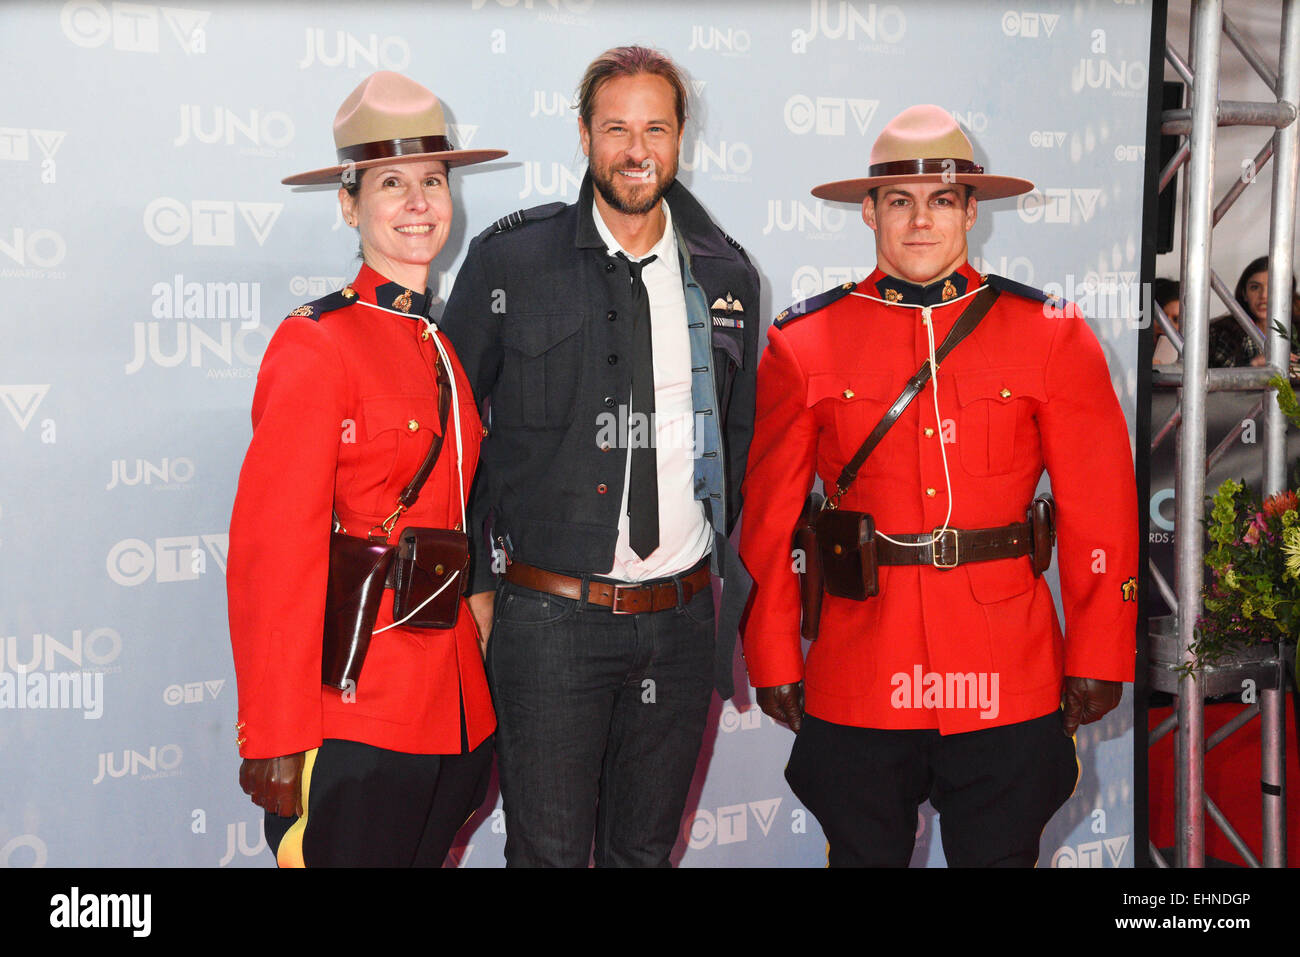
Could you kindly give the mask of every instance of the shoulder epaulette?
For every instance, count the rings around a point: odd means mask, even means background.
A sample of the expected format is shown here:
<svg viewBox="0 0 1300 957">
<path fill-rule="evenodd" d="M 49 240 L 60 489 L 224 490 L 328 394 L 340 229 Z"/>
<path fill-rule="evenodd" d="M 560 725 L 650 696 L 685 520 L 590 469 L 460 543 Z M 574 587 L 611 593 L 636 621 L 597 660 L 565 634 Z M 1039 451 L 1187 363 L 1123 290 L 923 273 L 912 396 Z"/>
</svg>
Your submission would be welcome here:
<svg viewBox="0 0 1300 957">
<path fill-rule="evenodd" d="M 480 238 L 513 230 L 528 222 L 536 221 L 550 218 L 566 208 L 566 204 L 557 202 L 515 211 L 497 220 L 480 234 Z"/>
<path fill-rule="evenodd" d="M 1061 297 L 1046 293 L 1039 289 L 993 274 L 986 274 L 983 278 L 987 284 L 1001 292 L 1011 293 L 1034 301 L 1046 303 L 1054 307 L 1063 307 L 1066 303 Z"/>
<path fill-rule="evenodd" d="M 773 325 L 778 328 L 800 317 L 823 308 L 837 301 L 847 295 L 855 288 L 856 284 L 852 282 L 847 282 L 841 285 L 799 302 L 784 310 L 774 319 Z"/>
<path fill-rule="evenodd" d="M 298 307 L 290 312 L 289 316 L 306 317 L 317 321 L 326 313 L 347 307 L 356 299 L 356 294 L 348 284 L 343 288 L 311 302 Z"/>
</svg>

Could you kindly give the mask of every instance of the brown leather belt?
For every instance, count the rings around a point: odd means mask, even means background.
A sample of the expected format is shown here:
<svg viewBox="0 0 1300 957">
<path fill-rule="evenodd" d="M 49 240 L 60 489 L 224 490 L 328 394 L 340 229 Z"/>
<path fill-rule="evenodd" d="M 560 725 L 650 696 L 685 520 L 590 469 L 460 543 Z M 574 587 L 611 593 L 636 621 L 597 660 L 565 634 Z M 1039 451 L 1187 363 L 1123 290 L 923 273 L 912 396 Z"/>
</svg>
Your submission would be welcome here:
<svg viewBox="0 0 1300 957">
<path fill-rule="evenodd" d="M 875 543 L 878 565 L 932 565 L 939 568 L 951 568 L 965 563 L 1017 557 L 1033 554 L 1034 540 L 1031 522 L 1024 522 L 995 528 L 969 530 L 949 528 L 940 533 L 940 528 L 931 533 L 909 534 L 890 534 L 898 542 L 916 543 L 911 545 L 902 545 L 886 540 L 878 531 Z"/>
<path fill-rule="evenodd" d="M 694 595 L 711 587 L 711 575 L 708 555 L 697 566 L 680 575 L 638 584 L 626 584 L 589 579 L 587 583 L 586 603 L 608 608 L 615 614 L 634 614 L 672 609 L 688 603 Z M 583 596 L 583 580 L 514 561 L 508 565 L 505 577 L 510 582 L 532 590 L 580 601 Z"/>
</svg>

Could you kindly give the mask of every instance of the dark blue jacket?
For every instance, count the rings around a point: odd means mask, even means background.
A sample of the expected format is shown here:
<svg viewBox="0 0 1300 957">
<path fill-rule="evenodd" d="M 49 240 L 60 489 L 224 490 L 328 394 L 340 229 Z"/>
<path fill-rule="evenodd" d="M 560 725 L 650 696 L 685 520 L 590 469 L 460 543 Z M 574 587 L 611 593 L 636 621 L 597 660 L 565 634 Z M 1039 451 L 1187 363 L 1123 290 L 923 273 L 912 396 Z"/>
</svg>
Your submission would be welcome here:
<svg viewBox="0 0 1300 957">
<path fill-rule="evenodd" d="M 474 548 L 472 593 L 495 588 L 491 548 L 501 548 L 513 560 L 572 575 L 602 575 L 613 566 L 627 451 L 620 447 L 602 449 L 598 441 L 602 421 L 630 403 L 632 333 L 630 287 L 592 221 L 592 183 L 585 177 L 576 205 L 550 204 L 506 216 L 472 241 L 440 324 L 455 348 L 489 424 L 470 506 L 470 533 Z M 677 234 L 691 344 L 696 436 L 695 490 L 714 528 L 713 571 L 727 582 L 718 619 L 718 689 L 729 695 L 734 637 L 750 582 L 727 538 L 741 509 L 740 489 L 753 427 L 759 326 L 759 279 L 743 250 L 721 231 L 686 188 L 676 182 L 665 194 Z"/>
</svg>

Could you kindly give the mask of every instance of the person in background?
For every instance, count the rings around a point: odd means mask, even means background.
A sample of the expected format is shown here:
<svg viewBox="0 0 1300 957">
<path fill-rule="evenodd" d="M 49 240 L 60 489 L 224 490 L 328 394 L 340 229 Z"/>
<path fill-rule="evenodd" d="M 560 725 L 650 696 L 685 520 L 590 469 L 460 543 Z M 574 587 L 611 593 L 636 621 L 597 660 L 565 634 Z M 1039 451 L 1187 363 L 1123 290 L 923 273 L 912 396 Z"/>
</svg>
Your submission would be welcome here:
<svg viewBox="0 0 1300 957">
<path fill-rule="evenodd" d="M 1160 307 L 1176 329 L 1181 332 L 1180 317 L 1180 284 L 1176 281 L 1161 277 L 1157 277 L 1152 284 L 1152 301 Z M 1179 354 L 1177 350 L 1165 335 L 1159 323 L 1152 317 L 1151 323 L 1155 340 L 1153 352 L 1153 366 L 1179 362 Z"/>
<path fill-rule="evenodd" d="M 1262 349 L 1240 325 L 1232 314 L 1213 319 L 1209 332 L 1209 367 L 1263 366 L 1267 363 Z M 1234 298 L 1263 334 L 1267 335 L 1268 289 L 1269 260 L 1265 255 L 1250 262 L 1242 272 L 1234 290 Z M 1294 274 L 1292 280 L 1292 299 L 1296 297 L 1296 284 Z M 1290 361 L 1296 362 L 1298 357 L 1293 353 Z"/>
</svg>

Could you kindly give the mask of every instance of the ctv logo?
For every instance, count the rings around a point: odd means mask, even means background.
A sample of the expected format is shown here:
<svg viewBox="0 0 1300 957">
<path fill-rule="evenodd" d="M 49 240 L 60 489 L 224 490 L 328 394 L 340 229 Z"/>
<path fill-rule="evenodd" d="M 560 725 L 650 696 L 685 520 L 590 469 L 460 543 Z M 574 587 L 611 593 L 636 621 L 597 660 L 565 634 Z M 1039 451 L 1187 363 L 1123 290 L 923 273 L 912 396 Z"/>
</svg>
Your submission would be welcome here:
<svg viewBox="0 0 1300 957">
<path fill-rule="evenodd" d="M 1029 133 L 1029 142 L 1031 147 L 1049 149 L 1060 147 L 1064 142 L 1067 136 L 1066 131 L 1040 131 L 1036 130 Z"/>
<path fill-rule="evenodd" d="M 212 14 L 208 11 L 113 2 L 107 7 L 96 0 L 72 0 L 64 4 L 60 14 L 60 26 L 65 36 L 78 47 L 91 48 L 103 46 L 111 37 L 114 49 L 126 52 L 159 53 L 160 20 L 166 23 L 178 46 L 188 55 L 206 53 L 205 25 Z"/>
<path fill-rule="evenodd" d="M 106 567 L 109 578 L 117 584 L 126 587 L 133 587 L 152 579 L 160 583 L 198 580 L 207 570 L 207 556 L 211 556 L 221 572 L 225 573 L 229 539 L 226 533 L 196 535 L 160 538 L 153 543 L 133 538 L 120 541 L 113 545 L 107 556 Z"/>
<path fill-rule="evenodd" d="M 29 140 L 35 142 L 43 157 L 41 164 L 41 182 L 46 184 L 56 182 L 56 167 L 54 156 L 66 135 L 66 131 L 0 127 L 0 160 L 8 160 L 26 162 L 30 156 Z"/>
<path fill-rule="evenodd" d="M 327 48 L 326 30 L 320 28 L 305 27 L 305 52 L 297 64 L 299 69 L 306 69 L 317 64 L 326 67 L 344 66 L 348 69 L 385 70 L 400 71 L 409 66 L 411 58 L 410 47 L 404 37 L 369 34 L 363 39 L 343 30 L 333 31 L 332 49 Z"/>
<path fill-rule="evenodd" d="M 1002 15 L 1001 24 L 1003 33 L 1009 37 L 1037 38 L 1041 35 L 1051 37 L 1061 15 L 1035 12 L 1021 12 L 1008 10 Z"/>
<path fill-rule="evenodd" d="M 0 385 L 0 399 L 20 429 L 25 432 L 42 400 L 48 392 L 51 384 L 39 385 Z"/>
<path fill-rule="evenodd" d="M 235 213 L 236 209 L 258 245 L 263 246 L 283 207 L 283 203 L 203 200 L 192 200 L 188 205 L 171 197 L 159 197 L 149 202 L 143 213 L 144 230 L 151 240 L 162 246 L 175 246 L 188 238 L 193 246 L 236 246 Z"/>
<path fill-rule="evenodd" d="M 1090 221 L 1096 209 L 1101 190 L 1096 188 L 1043 188 L 1021 194 L 1017 199 L 1017 210 L 1021 219 L 1027 223 L 1041 222 L 1056 224 L 1070 224 L 1072 217 L 1072 208 L 1077 211 L 1083 223 Z"/>
<path fill-rule="evenodd" d="M 288 287 L 290 294 L 296 297 L 309 296 L 319 298 L 341 289 L 346 280 L 345 276 L 294 276 L 289 281 Z"/>
<path fill-rule="evenodd" d="M 224 686 L 224 679 L 217 679 L 208 681 L 169 685 L 163 692 L 163 702 L 170 706 L 193 703 L 201 703 L 206 700 L 215 700 Z M 205 691 L 208 697 L 205 699 Z"/>
<path fill-rule="evenodd" d="M 1130 835 L 1125 834 L 1080 844 L 1076 847 L 1068 845 L 1061 846 L 1052 856 L 1050 866 L 1054 868 L 1102 868 L 1108 866 L 1115 868 L 1122 866 L 1122 862 L 1130 840 Z"/>
<path fill-rule="evenodd" d="M 879 100 L 818 96 L 814 98 L 801 94 L 794 94 L 785 102 L 783 117 L 787 130 L 799 136 L 812 132 L 821 135 L 842 136 L 846 134 L 846 119 L 851 116 L 859 134 L 865 134 L 879 105 Z"/>
<path fill-rule="evenodd" d="M 819 267 L 811 265 L 805 265 L 796 268 L 791 281 L 792 297 L 796 302 L 807 299 L 825 290 L 850 282 L 858 283 L 872 273 L 872 268 L 867 266 L 831 266 Z"/>
<path fill-rule="evenodd" d="M 701 807 L 683 822 L 682 833 L 691 849 L 699 850 L 716 843 L 720 845 L 740 842 L 748 840 L 748 822 L 751 815 L 764 837 L 769 834 L 782 799 L 779 797 L 717 808 L 715 813 Z"/>
</svg>

